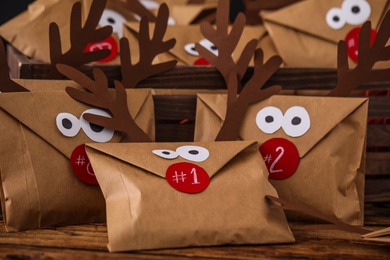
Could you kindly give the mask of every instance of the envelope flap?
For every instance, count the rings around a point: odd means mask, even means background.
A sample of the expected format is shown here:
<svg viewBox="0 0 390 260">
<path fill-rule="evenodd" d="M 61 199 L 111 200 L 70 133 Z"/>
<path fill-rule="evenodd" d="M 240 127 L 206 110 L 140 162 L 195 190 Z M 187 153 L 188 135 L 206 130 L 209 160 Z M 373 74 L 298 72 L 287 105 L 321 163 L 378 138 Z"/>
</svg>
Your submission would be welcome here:
<svg viewBox="0 0 390 260">
<path fill-rule="evenodd" d="M 174 151 L 179 147 L 190 145 L 206 148 L 210 154 L 206 160 L 201 162 L 192 162 L 204 169 L 210 177 L 212 177 L 235 157 L 248 147 L 256 143 L 255 141 L 245 141 L 233 142 L 216 142 L 182 143 L 121 143 L 123 144 L 113 143 L 102 144 L 96 143 L 87 143 L 87 153 L 90 148 L 94 149 L 128 163 L 149 172 L 164 178 L 166 174 L 166 170 L 173 164 L 181 162 L 191 162 L 179 156 L 174 159 L 165 159 L 156 155 L 151 151 L 160 149 Z"/>
<path fill-rule="evenodd" d="M 271 23 L 304 33 L 329 41 L 336 43 L 340 40 L 344 40 L 349 31 L 358 26 L 356 25 L 346 24 L 341 30 L 335 30 L 330 27 L 329 26 L 326 21 L 326 15 L 331 8 L 341 8 L 343 1 L 341 0 L 328 0 L 326 1 L 310 0 L 301 1 L 276 11 L 268 12 L 262 12 L 261 15 L 265 23 Z M 377 29 L 386 7 L 387 0 L 377 0 L 373 1 L 368 1 L 371 8 L 371 13 L 369 19 L 372 23 L 372 27 Z"/>
<path fill-rule="evenodd" d="M 223 122 L 226 115 L 226 94 L 216 94 L 198 93 L 197 96 L 197 103 L 202 102 L 203 104 L 204 105 L 210 109 L 210 111 L 220 118 L 221 122 L 222 120 Z"/>
<path fill-rule="evenodd" d="M 209 3 L 205 4 L 195 4 L 179 5 L 175 5 L 171 6 L 171 14 L 177 23 L 178 24 L 189 24 L 194 20 L 203 12 L 207 12 L 212 11 L 216 9 L 216 4 L 214 3 Z"/>
<path fill-rule="evenodd" d="M 63 136 L 56 126 L 56 118 L 59 113 L 68 113 L 79 119 L 83 112 L 91 107 L 74 100 L 64 91 L 40 91 L 36 92 L 16 92 L 2 93 L 0 96 L 0 107 L 21 123 L 52 145 L 69 158 L 76 145 L 92 141 L 85 135 L 80 132 L 75 136 L 71 138 Z M 135 119 L 150 95 L 151 98 L 151 91 L 148 89 L 127 89 L 128 105 L 130 113 Z M 116 137 L 111 140 L 118 142 L 120 138 Z"/>
</svg>

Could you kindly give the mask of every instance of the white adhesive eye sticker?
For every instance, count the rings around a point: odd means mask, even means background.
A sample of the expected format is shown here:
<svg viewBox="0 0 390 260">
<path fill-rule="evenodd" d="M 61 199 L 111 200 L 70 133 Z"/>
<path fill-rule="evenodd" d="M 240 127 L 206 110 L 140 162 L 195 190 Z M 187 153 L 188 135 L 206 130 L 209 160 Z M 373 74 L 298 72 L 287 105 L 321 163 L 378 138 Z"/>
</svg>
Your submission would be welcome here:
<svg viewBox="0 0 390 260">
<path fill-rule="evenodd" d="M 309 130 L 310 126 L 310 117 L 306 109 L 302 107 L 298 106 L 295 106 L 288 109 L 285 114 L 282 126 L 283 129 L 286 134 L 291 137 L 298 137 L 303 135 Z"/>
<path fill-rule="evenodd" d="M 347 23 L 353 25 L 358 25 L 363 23 L 369 19 L 371 12 L 371 7 L 369 3 L 365 0 L 344 0 L 343 4 L 342 5 L 343 16 L 344 16 Z"/>
<path fill-rule="evenodd" d="M 205 148 L 199 146 L 187 145 L 186 146 L 182 146 L 177 148 L 176 151 L 181 157 L 187 160 L 195 162 L 201 162 L 206 160 L 209 156 L 209 151 Z"/>
<path fill-rule="evenodd" d="M 176 151 L 169 150 L 165 149 L 160 149 L 156 150 L 151 151 L 158 156 L 166 159 L 174 159 L 178 157 L 178 153 L 177 155 Z"/>
<path fill-rule="evenodd" d="M 326 17 L 326 21 L 329 26 L 330 27 L 335 30 L 341 29 L 346 24 L 345 15 L 341 9 L 339 8 L 331 8 L 327 13 Z"/>
<path fill-rule="evenodd" d="M 270 134 L 271 134 L 277 131 L 282 125 L 283 119 L 283 115 L 282 111 L 278 108 L 273 106 L 269 106 L 262 109 L 257 113 L 256 118 L 256 123 L 259 129 L 265 133 Z"/>
<path fill-rule="evenodd" d="M 105 9 L 100 19 L 99 24 L 99 25 L 103 27 L 109 25 L 113 27 L 113 32 L 117 33 L 119 38 L 123 38 L 123 23 L 127 21 L 126 20 L 124 16 L 123 16 L 118 12 L 114 11 L 110 9 Z"/>
<path fill-rule="evenodd" d="M 159 3 L 155 2 L 157 1 L 149 0 L 140 0 L 140 2 L 146 9 L 151 10 L 155 10 L 159 8 Z"/>
<path fill-rule="evenodd" d="M 76 136 L 79 131 L 81 127 L 80 124 L 79 119 L 74 116 L 74 115 L 67 113 L 59 113 L 56 118 L 56 123 L 57 127 L 62 134 L 67 137 L 72 137 Z"/>
<path fill-rule="evenodd" d="M 199 54 L 195 47 L 195 43 L 188 43 L 190 44 L 186 44 L 184 47 L 185 51 L 191 55 L 195 56 L 199 56 Z"/>
<path fill-rule="evenodd" d="M 84 114 L 92 114 L 111 118 L 111 116 L 106 112 L 102 110 L 98 109 L 89 109 L 85 111 L 84 111 L 80 118 L 80 123 L 81 127 L 85 133 L 91 140 L 102 143 L 107 142 L 111 140 L 113 136 L 115 131 L 111 129 L 105 128 L 104 127 L 93 124 L 85 120 L 83 117 Z"/>
</svg>

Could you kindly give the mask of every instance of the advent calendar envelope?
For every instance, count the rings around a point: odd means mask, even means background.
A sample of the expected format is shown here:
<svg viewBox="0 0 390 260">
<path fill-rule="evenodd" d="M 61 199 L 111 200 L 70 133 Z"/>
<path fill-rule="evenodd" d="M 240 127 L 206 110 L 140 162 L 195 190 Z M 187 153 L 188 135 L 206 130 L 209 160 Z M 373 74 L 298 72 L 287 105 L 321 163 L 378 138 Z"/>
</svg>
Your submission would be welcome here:
<svg viewBox="0 0 390 260">
<path fill-rule="evenodd" d="M 362 225 L 364 214 L 364 184 L 366 125 L 368 106 L 368 100 L 363 98 L 345 98 L 294 96 L 273 96 L 266 100 L 250 106 L 240 128 L 239 139 L 244 140 L 257 140 L 260 146 L 258 155 L 263 157 L 270 173 L 270 181 L 278 192 L 280 197 L 289 201 L 308 204 L 329 215 L 336 217 L 344 222 L 355 225 Z M 207 141 L 214 140 L 224 120 L 226 111 L 226 94 L 198 94 L 194 141 Z M 289 219 L 300 220 L 305 219 L 303 215 L 293 214 L 288 215 Z"/>
<path fill-rule="evenodd" d="M 195 49 L 195 43 L 199 42 L 207 49 L 217 53 L 217 50 L 213 44 L 202 36 L 199 25 L 173 25 L 168 27 L 165 35 L 166 39 L 175 37 L 176 41 L 175 46 L 168 52 L 161 54 L 155 58 L 155 62 L 162 62 L 174 59 L 178 60 L 178 65 L 208 65 Z M 265 39 L 269 38 L 265 29 L 263 26 L 246 26 L 233 55 L 233 59 L 238 59 L 239 55 L 242 51 L 249 40 L 256 39 L 261 41 L 261 47 L 264 48 L 265 53 L 265 57 L 275 55 L 275 48 L 271 42 Z M 127 22 L 125 25 L 125 29 L 124 36 L 129 39 L 132 57 L 135 61 L 138 60 L 137 53 L 139 23 Z M 154 23 L 150 23 L 150 28 L 154 27 Z"/>
<path fill-rule="evenodd" d="M 277 194 L 267 179 L 267 172 L 263 160 L 257 155 L 257 142 L 249 141 L 232 142 L 193 143 L 143 143 L 121 144 L 86 144 L 87 153 L 105 197 L 107 209 L 108 247 L 110 251 L 128 251 L 132 250 L 220 245 L 225 244 L 269 244 L 293 242 L 294 238 L 289 228 L 283 211 L 272 209 L 265 198 L 265 194 Z"/>
<path fill-rule="evenodd" d="M 341 40 L 346 41 L 349 46 L 349 62 L 352 67 L 356 66 L 358 41 L 357 39 L 361 25 L 367 20 L 371 21 L 372 30 L 377 30 L 386 12 L 389 8 L 389 0 L 330 0 L 326 1 L 306 0 L 291 5 L 273 12 L 262 12 L 261 15 L 265 26 L 276 47 L 277 51 L 282 58 L 286 66 L 293 67 L 328 67 L 335 68 L 337 59 L 337 43 Z M 382 65 L 378 64 L 378 67 L 388 67 L 388 63 Z"/>
<path fill-rule="evenodd" d="M 49 23 L 56 22 L 60 29 L 61 36 L 66 38 L 67 40 L 62 41 L 64 51 L 70 48 L 69 36 L 70 14 L 72 7 L 76 0 L 61 1 L 43 0 L 38 1 L 35 1 L 28 6 L 28 9 L 1 26 L 0 27 L 0 35 L 9 42 L 16 48 L 25 55 L 33 59 L 41 60 L 45 62 L 50 62 L 49 43 Z"/>
<path fill-rule="evenodd" d="M 76 224 L 95 222 L 101 222 L 105 220 L 105 208 L 104 199 L 96 181 L 88 163 L 82 145 L 87 142 L 121 142 L 121 135 L 113 130 L 90 124 L 81 118 L 83 113 L 91 113 L 109 117 L 108 113 L 74 100 L 63 90 L 12 93 L 1 93 L 0 98 L 0 137 L 1 197 L 4 221 L 8 231 L 15 231 L 52 226 Z M 139 126 L 154 139 L 154 110 L 151 92 L 147 89 L 127 89 L 129 111 Z M 40 82 L 51 87 L 54 83 L 48 80 Z"/>
</svg>

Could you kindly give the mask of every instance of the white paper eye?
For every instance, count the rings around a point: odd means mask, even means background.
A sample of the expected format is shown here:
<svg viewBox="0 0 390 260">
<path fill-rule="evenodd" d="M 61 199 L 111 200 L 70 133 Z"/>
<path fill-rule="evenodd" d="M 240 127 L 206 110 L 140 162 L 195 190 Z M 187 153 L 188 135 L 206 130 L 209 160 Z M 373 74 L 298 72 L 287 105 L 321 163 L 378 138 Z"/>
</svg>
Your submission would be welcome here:
<svg viewBox="0 0 390 260">
<path fill-rule="evenodd" d="M 298 106 L 296 106 L 289 108 L 285 113 L 283 122 L 282 127 L 285 133 L 289 136 L 294 137 L 298 137 L 303 135 L 309 130 L 310 126 L 310 117 L 306 109 L 302 107 Z"/>
<path fill-rule="evenodd" d="M 191 55 L 195 56 L 199 56 L 199 54 L 195 47 L 195 43 L 188 43 L 190 44 L 186 44 L 184 47 L 185 51 Z"/>
<path fill-rule="evenodd" d="M 80 123 L 81 127 L 87 136 L 93 141 L 102 143 L 107 142 L 111 140 L 113 136 L 115 131 L 111 129 L 105 128 L 89 122 L 84 119 L 83 116 L 85 114 L 92 114 L 111 118 L 111 116 L 106 112 L 102 110 L 92 108 L 94 109 L 89 109 L 83 112 L 83 113 L 80 118 Z"/>
<path fill-rule="evenodd" d="M 339 8 L 331 8 L 327 13 L 326 17 L 326 21 L 329 26 L 330 27 L 335 30 L 341 29 L 345 24 L 346 22 L 345 17 L 345 13 Z"/>
<path fill-rule="evenodd" d="M 174 159 L 178 157 L 178 155 L 175 151 L 164 149 L 160 149 L 156 150 L 153 150 L 152 152 L 160 157 L 167 159 Z"/>
<path fill-rule="evenodd" d="M 347 23 L 353 25 L 358 25 L 363 23 L 367 20 L 369 19 L 371 12 L 371 8 L 369 3 L 365 0 L 345 0 L 342 5 L 342 8 L 343 14 Z"/>
<path fill-rule="evenodd" d="M 124 16 L 123 16 L 119 13 L 110 9 L 105 9 L 100 19 L 99 24 L 99 25 L 103 27 L 108 25 L 113 27 L 113 32 L 117 33 L 119 38 L 123 38 L 123 23 L 127 21 L 126 20 Z"/>
<path fill-rule="evenodd" d="M 277 131 L 282 125 L 283 119 L 283 115 L 282 111 L 278 108 L 273 106 L 269 106 L 262 109 L 257 113 L 256 118 L 256 123 L 260 130 L 264 132 L 264 133 L 271 134 Z"/>
<path fill-rule="evenodd" d="M 80 129 L 80 124 L 79 119 L 74 116 L 74 115 L 67 113 L 59 113 L 56 118 L 56 123 L 57 127 L 63 135 L 68 137 L 72 137 L 76 136 Z"/>
<path fill-rule="evenodd" d="M 213 43 L 206 39 L 204 39 L 199 42 L 200 46 L 201 45 L 205 48 L 211 52 L 215 55 L 218 56 L 218 50 L 217 48 Z"/>
<path fill-rule="evenodd" d="M 181 157 L 187 160 L 195 162 L 201 162 L 206 160 L 209 156 L 209 151 L 205 148 L 199 146 L 185 145 L 187 146 L 182 146 L 177 148 L 176 151 Z"/>
</svg>

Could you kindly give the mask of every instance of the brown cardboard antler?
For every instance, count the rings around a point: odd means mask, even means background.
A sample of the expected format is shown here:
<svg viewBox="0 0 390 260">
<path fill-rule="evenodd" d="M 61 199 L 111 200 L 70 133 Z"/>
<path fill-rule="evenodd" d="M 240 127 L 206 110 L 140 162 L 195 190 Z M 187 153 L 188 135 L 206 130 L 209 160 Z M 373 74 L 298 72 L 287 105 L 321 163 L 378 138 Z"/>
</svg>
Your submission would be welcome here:
<svg viewBox="0 0 390 260">
<path fill-rule="evenodd" d="M 5 48 L 3 43 L 0 39 L 0 92 L 24 92 L 29 91 L 23 87 L 12 80 L 11 81 L 6 55 Z"/>
<path fill-rule="evenodd" d="M 61 38 L 58 25 L 55 23 L 51 23 L 49 28 L 50 48 L 50 58 L 52 66 L 52 71 L 48 74 L 48 78 L 59 78 L 63 76 L 56 70 L 55 65 L 59 63 L 77 67 L 84 64 L 102 59 L 106 57 L 110 54 L 110 50 L 106 49 L 90 52 L 84 52 L 86 46 L 90 43 L 98 42 L 104 40 L 112 34 L 112 26 L 107 26 L 97 29 L 100 18 L 106 5 L 106 0 L 94 0 L 91 6 L 89 14 L 83 27 L 81 19 L 81 2 L 76 2 L 73 6 L 71 14 L 70 35 L 71 46 L 69 50 L 64 53 L 62 51 Z"/>
<path fill-rule="evenodd" d="M 355 68 L 350 69 L 348 63 L 347 43 L 344 41 L 340 41 L 338 45 L 337 76 L 337 85 L 329 94 L 329 96 L 349 96 L 352 90 L 356 89 L 360 85 L 368 82 L 377 81 L 390 78 L 390 69 L 372 70 L 376 62 L 390 60 L 390 46 L 386 46 L 390 36 L 390 11 L 388 11 L 382 22 L 372 46 L 370 46 L 371 22 L 369 21 L 365 22 L 360 30 L 358 48 L 358 63 Z"/>
<path fill-rule="evenodd" d="M 163 40 L 167 28 L 169 15 L 169 10 L 167 4 L 162 4 L 159 9 L 155 23 L 155 27 L 152 38 L 150 38 L 148 17 L 144 16 L 140 21 L 139 40 L 139 60 L 136 64 L 132 64 L 130 50 L 128 41 L 125 37 L 120 40 L 120 55 L 121 65 L 122 81 L 121 81 L 126 88 L 133 88 L 141 81 L 153 75 L 167 71 L 174 68 L 178 64 L 176 60 L 169 61 L 157 64 L 152 64 L 155 57 L 160 54 L 168 51 L 174 47 L 176 40 L 172 38 L 166 41 Z"/>
<path fill-rule="evenodd" d="M 228 93 L 227 110 L 225 119 L 220 131 L 217 136 L 216 141 L 236 140 L 245 114 L 250 104 L 252 104 L 268 98 L 281 90 L 281 86 L 273 86 L 263 90 L 261 88 L 270 77 L 279 67 L 282 63 L 282 59 L 278 56 L 274 56 L 264 63 L 263 60 L 263 51 L 260 49 L 256 49 L 257 40 L 252 40 L 248 42 L 237 62 L 233 61 L 232 54 L 237 45 L 243 31 L 245 24 L 245 15 L 239 14 L 234 22 L 230 33 L 228 33 L 229 15 L 229 1 L 219 1 L 217 9 L 216 22 L 215 30 L 212 25 L 208 23 L 201 23 L 201 31 L 205 37 L 212 42 L 218 49 L 218 57 L 197 43 L 196 48 L 201 55 L 217 68 L 222 75 L 227 85 Z M 241 90 L 241 94 L 237 96 L 239 85 L 254 54 L 254 72 L 252 77 Z"/>
<path fill-rule="evenodd" d="M 105 117 L 91 114 L 85 114 L 84 119 L 91 123 L 121 132 L 126 135 L 123 141 L 136 142 L 151 142 L 150 138 L 135 122 L 129 112 L 127 102 L 127 95 L 124 87 L 119 81 L 114 81 L 115 87 L 115 93 L 114 97 L 109 91 L 107 78 L 101 70 L 96 68 L 93 70 L 94 80 L 93 80 L 78 70 L 70 66 L 62 64 L 57 64 L 57 68 L 61 73 L 87 89 L 88 91 L 81 90 L 69 87 L 66 88 L 66 92 L 74 99 L 90 105 L 108 110 L 111 114 L 112 118 Z"/>
</svg>

